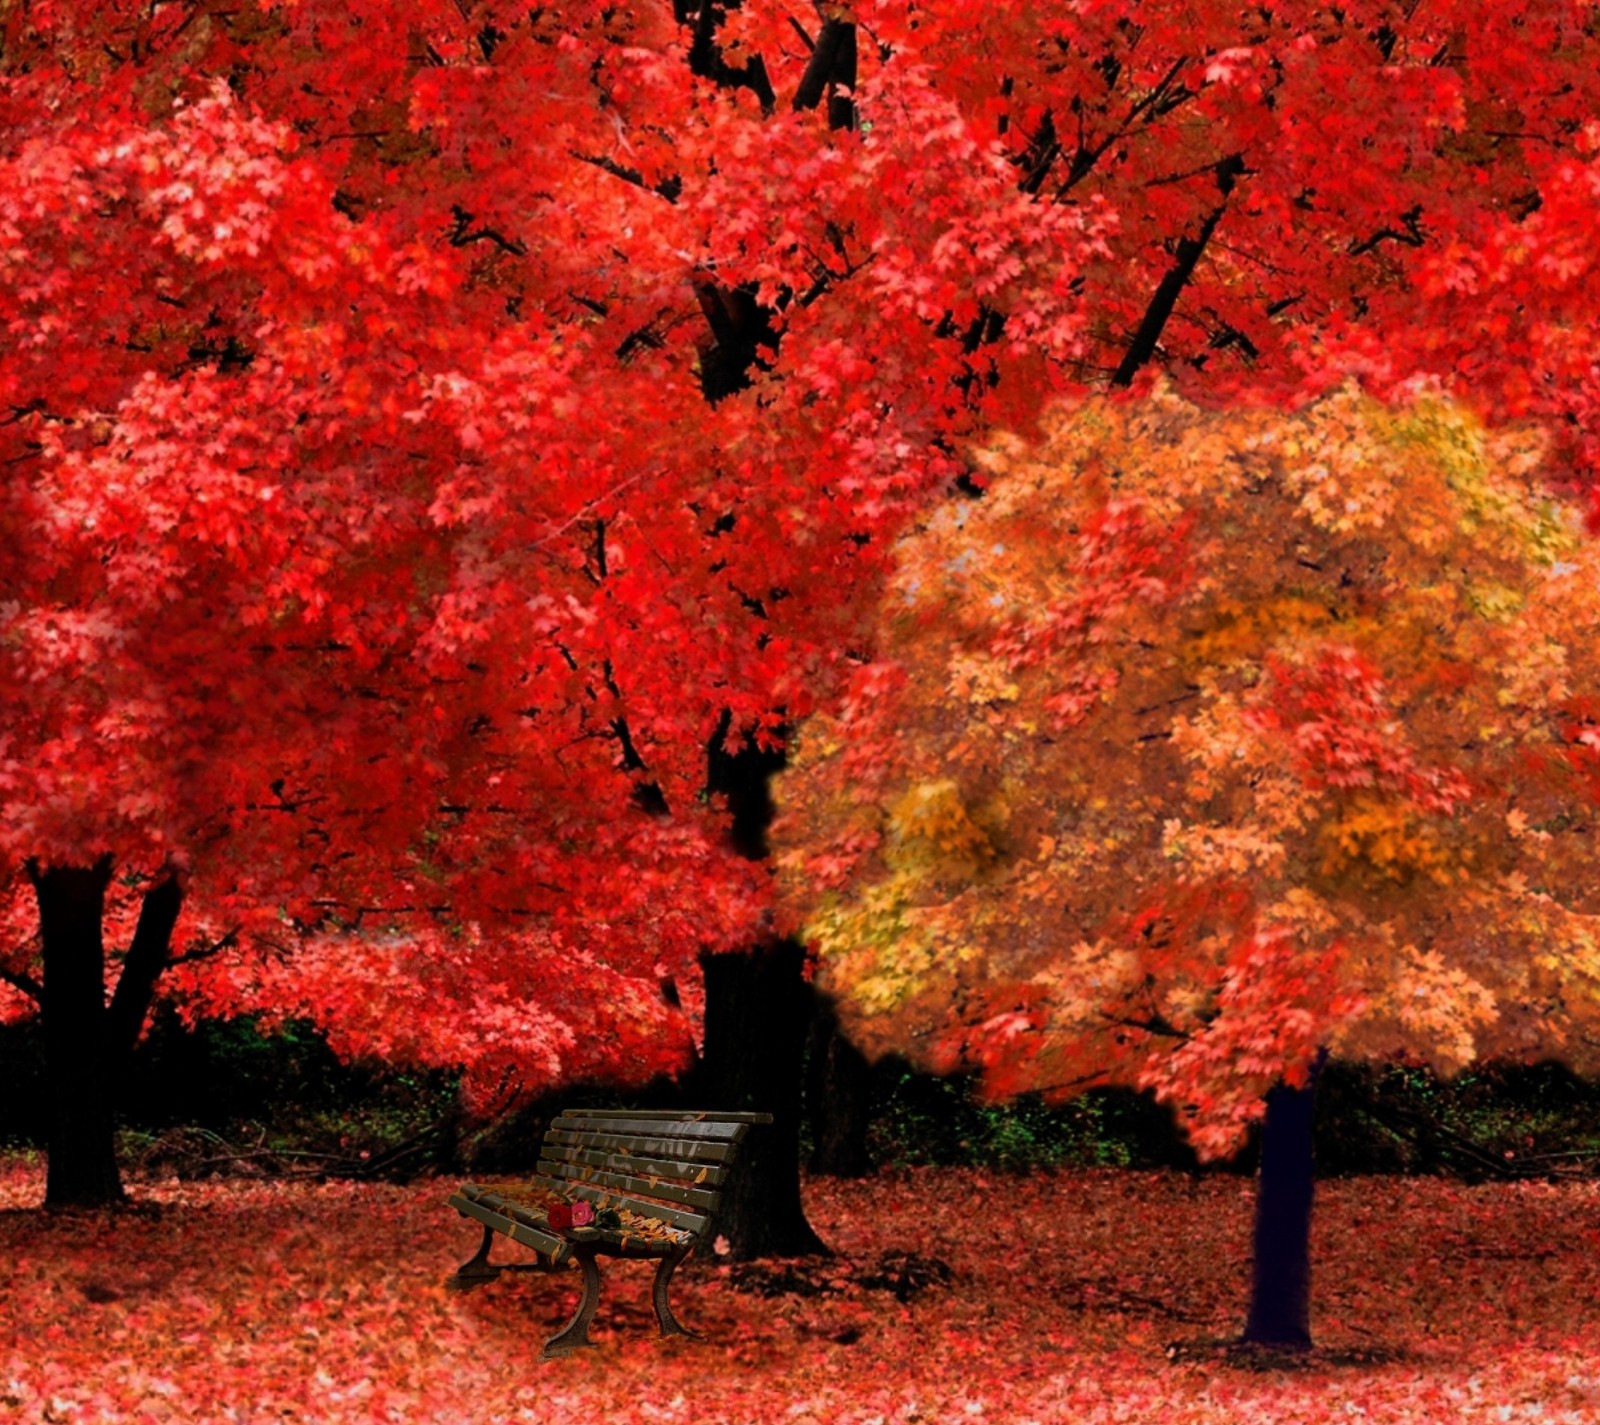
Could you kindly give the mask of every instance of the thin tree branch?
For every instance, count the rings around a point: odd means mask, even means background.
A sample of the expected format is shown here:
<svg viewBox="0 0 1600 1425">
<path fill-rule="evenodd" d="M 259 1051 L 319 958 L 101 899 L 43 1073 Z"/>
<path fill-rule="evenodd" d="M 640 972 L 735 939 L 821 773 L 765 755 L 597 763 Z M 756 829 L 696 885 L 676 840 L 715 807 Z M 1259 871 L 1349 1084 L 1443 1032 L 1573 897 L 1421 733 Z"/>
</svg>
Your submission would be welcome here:
<svg viewBox="0 0 1600 1425">
<path fill-rule="evenodd" d="M 593 507 L 609 499 L 614 498 L 636 484 L 652 471 L 641 470 L 618 484 L 608 491 L 589 500 L 572 515 L 544 538 L 533 542 L 528 548 L 536 549 L 544 547 L 588 515 Z"/>
<path fill-rule="evenodd" d="M 209 958 L 237 945 L 241 927 L 236 925 L 212 944 L 185 952 L 170 958 L 167 963 L 167 968 Z"/>
<path fill-rule="evenodd" d="M 1231 192 L 1244 171 L 1243 155 L 1233 154 L 1219 161 L 1216 166 L 1216 179 L 1221 198 L 1218 204 L 1204 219 L 1196 236 L 1183 238 L 1179 241 L 1173 266 L 1163 278 L 1151 300 L 1138 329 L 1111 382 L 1115 386 L 1129 386 L 1138 371 L 1155 353 L 1160 335 L 1169 320 L 1183 290 L 1190 280 L 1227 206 Z"/>
<path fill-rule="evenodd" d="M 1112 1025 L 1134 1029 L 1156 1036 L 1175 1039 L 1187 1042 L 1191 1036 L 1176 1028 L 1159 1015 L 1149 1020 L 1139 1020 L 1131 1017 L 1114 1015 L 1103 1010 L 1100 1017 Z"/>
<path fill-rule="evenodd" d="M 1078 140 L 1067 176 L 1056 190 L 1055 198 L 1059 202 L 1095 167 L 1101 157 L 1114 145 L 1128 136 L 1142 116 L 1161 118 L 1193 97 L 1194 92 L 1184 87 L 1172 88 L 1175 80 L 1189 62 L 1187 57 L 1180 57 L 1144 98 L 1135 103 L 1119 124 L 1098 144 L 1086 148 L 1083 120 L 1080 112 Z M 1049 167 L 1061 150 L 1058 144 L 1055 153 L 1039 172 L 1030 176 L 1035 186 L 1024 191 L 1037 191 Z M 1149 129 L 1148 121 L 1142 127 Z"/>
<path fill-rule="evenodd" d="M 0 968 L 0 980 L 14 987 L 42 1006 L 44 1002 L 44 989 L 41 983 L 26 973 Z"/>
</svg>

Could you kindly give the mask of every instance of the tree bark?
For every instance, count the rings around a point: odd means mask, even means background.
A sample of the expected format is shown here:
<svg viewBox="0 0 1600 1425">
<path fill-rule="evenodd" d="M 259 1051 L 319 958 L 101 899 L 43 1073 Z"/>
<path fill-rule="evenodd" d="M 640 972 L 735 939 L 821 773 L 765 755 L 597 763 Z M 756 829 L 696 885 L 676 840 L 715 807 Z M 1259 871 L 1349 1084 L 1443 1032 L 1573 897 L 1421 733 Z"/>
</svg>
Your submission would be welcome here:
<svg viewBox="0 0 1600 1425">
<path fill-rule="evenodd" d="M 804 949 L 792 940 L 773 941 L 747 952 L 702 956 L 707 1011 L 702 1059 L 686 1083 L 695 1107 L 773 1113 L 774 1123 L 751 1128 L 721 1197 L 716 1228 L 735 1258 L 824 1254 L 830 1251 L 806 1221 L 800 1194 L 800 1141 L 805 1047 L 816 997 L 803 975 Z M 707 791 L 727 797 L 730 845 L 745 858 L 758 861 L 768 854 L 766 831 L 774 815 L 770 778 L 786 764 L 782 751 L 761 749 L 747 738 L 730 750 L 731 714 L 725 713 L 708 743 Z"/>
<path fill-rule="evenodd" d="M 1316 1077 L 1321 1065 L 1320 1058 L 1303 1089 L 1280 1084 L 1269 1091 L 1262 1135 L 1255 1222 L 1252 1297 L 1243 1340 L 1249 1343 L 1294 1349 L 1310 1348 L 1310 1235 L 1314 1190 L 1313 1115 Z"/>
<path fill-rule="evenodd" d="M 152 1001 L 157 980 L 171 958 L 172 938 L 184 894 L 176 875 L 166 876 L 144 894 L 139 918 L 111 1003 L 107 1003 L 103 928 L 106 892 L 113 872 L 109 856 L 88 867 L 27 867 L 39 911 L 44 971 L 40 997 L 47 1092 L 47 1208 L 112 1206 L 125 1200 L 115 1149 L 115 1085 L 131 1054 Z"/>
<path fill-rule="evenodd" d="M 170 962 L 173 936 L 184 893 L 176 875 L 169 875 L 144 893 L 139 918 L 107 1013 L 108 1051 L 119 1065 L 133 1051 L 151 1005 L 157 981 Z"/>
<path fill-rule="evenodd" d="M 802 1102 L 803 1053 L 811 1017 L 812 993 L 802 974 L 803 947 L 784 939 L 748 952 L 703 956 L 706 990 L 705 1044 L 702 1059 L 689 1081 L 696 1106 L 721 1110 L 771 1112 L 775 1122 L 752 1128 L 741 1146 L 728 1182 L 724 1185 L 714 1231 L 726 1240 L 733 1259 L 824 1254 L 829 1251 L 805 1218 L 799 1187 L 799 1136 Z"/>
<path fill-rule="evenodd" d="M 39 910 L 44 971 L 42 1014 L 48 1107 L 46 1207 L 98 1207 L 120 1203 L 125 1197 L 116 1160 L 109 1068 L 103 927 L 105 893 L 111 877 L 111 860 L 104 858 L 91 867 L 27 867 Z"/>
<path fill-rule="evenodd" d="M 855 24 L 851 21 L 831 18 L 824 21 L 792 101 L 792 108 L 798 112 L 815 108 L 826 94 L 828 101 L 828 120 L 831 129 L 851 129 L 855 126 L 854 95 L 857 78 L 857 41 Z M 837 92 L 841 87 L 850 92 L 842 95 Z"/>
<path fill-rule="evenodd" d="M 812 1133 L 812 1149 L 808 1165 L 812 1173 L 849 1178 L 868 1176 L 874 1168 L 867 1145 L 871 1105 L 871 1068 L 859 1050 L 843 1035 L 831 1006 L 819 999 L 813 1021 L 806 1085 L 806 1107 Z"/>
</svg>

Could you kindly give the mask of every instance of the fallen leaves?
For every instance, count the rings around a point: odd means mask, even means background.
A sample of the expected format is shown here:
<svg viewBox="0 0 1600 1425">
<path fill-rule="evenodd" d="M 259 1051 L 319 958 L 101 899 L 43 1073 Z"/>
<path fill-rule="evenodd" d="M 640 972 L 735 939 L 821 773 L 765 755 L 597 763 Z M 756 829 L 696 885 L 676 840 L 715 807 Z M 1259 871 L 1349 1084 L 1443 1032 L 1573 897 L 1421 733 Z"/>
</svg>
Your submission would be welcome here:
<svg viewBox="0 0 1600 1425">
<path fill-rule="evenodd" d="M 537 1342 L 567 1320 L 578 1295 L 567 1279 L 517 1273 L 467 1297 L 445 1293 L 441 1278 L 476 1247 L 477 1230 L 440 1205 L 440 1184 L 145 1183 L 134 1189 L 153 1211 L 44 1216 L 38 1166 L 0 1167 L 0 1322 L 0 1417 L 36 1423 L 397 1422 L 414 1425 L 551 1421 L 916 1425 L 920 1422 L 1161 1422 L 1165 1425 L 1381 1420 L 1395 1425 L 1503 1421 L 1590 1425 L 1600 1408 L 1600 1266 L 1583 1231 L 1600 1206 L 1596 1184 L 1520 1184 L 1467 1189 L 1438 1180 L 1340 1179 L 1320 1188 L 1314 1326 L 1320 1347 L 1306 1359 L 1245 1358 L 1223 1346 L 1242 1318 L 1253 1185 L 1237 1177 L 1078 1171 L 999 1180 L 947 1168 L 807 1185 L 807 1209 L 837 1258 L 736 1266 L 696 1254 L 677 1274 L 674 1306 L 708 1341 L 654 1337 L 649 1264 L 607 1263 L 593 1350 L 550 1365 L 537 1362 Z M 982 1191 L 1004 1194 L 1006 1221 L 975 1228 L 962 1207 Z M 894 1276 L 923 1284 L 896 1301 Z M 781 1282 L 824 1282 L 813 1294 Z"/>
</svg>

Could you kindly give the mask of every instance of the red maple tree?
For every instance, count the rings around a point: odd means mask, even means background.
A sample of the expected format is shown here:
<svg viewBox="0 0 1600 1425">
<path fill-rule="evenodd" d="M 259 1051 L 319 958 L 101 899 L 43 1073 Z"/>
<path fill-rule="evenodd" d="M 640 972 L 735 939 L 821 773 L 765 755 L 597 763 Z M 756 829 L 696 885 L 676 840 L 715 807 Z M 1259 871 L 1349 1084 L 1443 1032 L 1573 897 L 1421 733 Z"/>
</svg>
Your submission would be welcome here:
<svg viewBox="0 0 1600 1425">
<path fill-rule="evenodd" d="M 768 741 L 836 684 L 892 532 L 971 469 L 966 450 L 996 420 L 1025 429 L 1048 397 L 1169 367 L 1183 384 L 1282 398 L 1355 373 L 1380 390 L 1419 372 L 1468 380 L 1492 413 L 1549 416 L 1587 480 L 1593 46 L 1583 5 L 1285 8 L 1120 3 L 986 11 L 976 44 L 967 7 L 596 4 L 531 11 L 501 3 L 55 4 L 9 10 L 0 53 L 0 321 L 7 498 L 0 514 L 0 654 L 7 676 L 0 856 L 21 897 L 6 978 L 49 1008 L 64 1126 L 106 1074 L 84 1037 L 103 1004 L 101 900 L 123 901 L 117 1043 L 129 1042 L 179 938 L 212 955 L 189 976 L 196 1007 L 278 1004 L 350 1024 L 346 1048 L 423 1052 L 542 1082 L 564 1075 L 620 975 L 636 986 L 626 1051 L 597 1057 L 628 1075 L 682 1061 L 693 1027 L 657 987 L 693 1003 L 697 955 L 770 935 L 761 869 L 729 849 L 706 751 Z M 81 1149 L 89 1168 L 61 1167 L 53 1199 L 115 1195 L 100 1107 Z M 518 1008 L 555 975 L 580 984 L 595 984 L 532 1026 Z M 443 1005 L 468 1001 L 478 1019 L 452 1030 Z"/>
</svg>

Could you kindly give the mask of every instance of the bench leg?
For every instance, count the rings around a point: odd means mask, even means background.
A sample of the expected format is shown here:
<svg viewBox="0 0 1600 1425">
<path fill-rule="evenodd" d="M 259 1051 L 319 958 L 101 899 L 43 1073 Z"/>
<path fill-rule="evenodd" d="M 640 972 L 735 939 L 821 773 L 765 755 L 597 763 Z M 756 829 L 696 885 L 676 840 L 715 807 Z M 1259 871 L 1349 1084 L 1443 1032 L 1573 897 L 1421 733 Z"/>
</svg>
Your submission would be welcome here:
<svg viewBox="0 0 1600 1425">
<path fill-rule="evenodd" d="M 588 1338 L 588 1330 L 598 1305 L 600 1282 L 600 1273 L 593 1249 L 579 1248 L 575 1255 L 583 1275 L 582 1296 L 577 1311 L 567 1326 L 544 1342 L 542 1358 L 547 1360 L 569 1354 L 578 1349 L 594 1345 Z"/>
<path fill-rule="evenodd" d="M 481 1244 L 476 1254 L 445 1279 L 445 1286 L 453 1290 L 466 1291 L 485 1284 L 495 1279 L 501 1273 L 501 1268 L 487 1261 L 495 1230 L 485 1225 Z"/>
<path fill-rule="evenodd" d="M 653 1302 L 662 1337 L 680 1334 L 696 1339 L 704 1339 L 702 1335 L 686 1327 L 676 1319 L 671 1310 L 668 1300 L 667 1289 L 674 1270 L 690 1253 L 692 1246 L 660 1259 L 653 1285 Z"/>
</svg>

